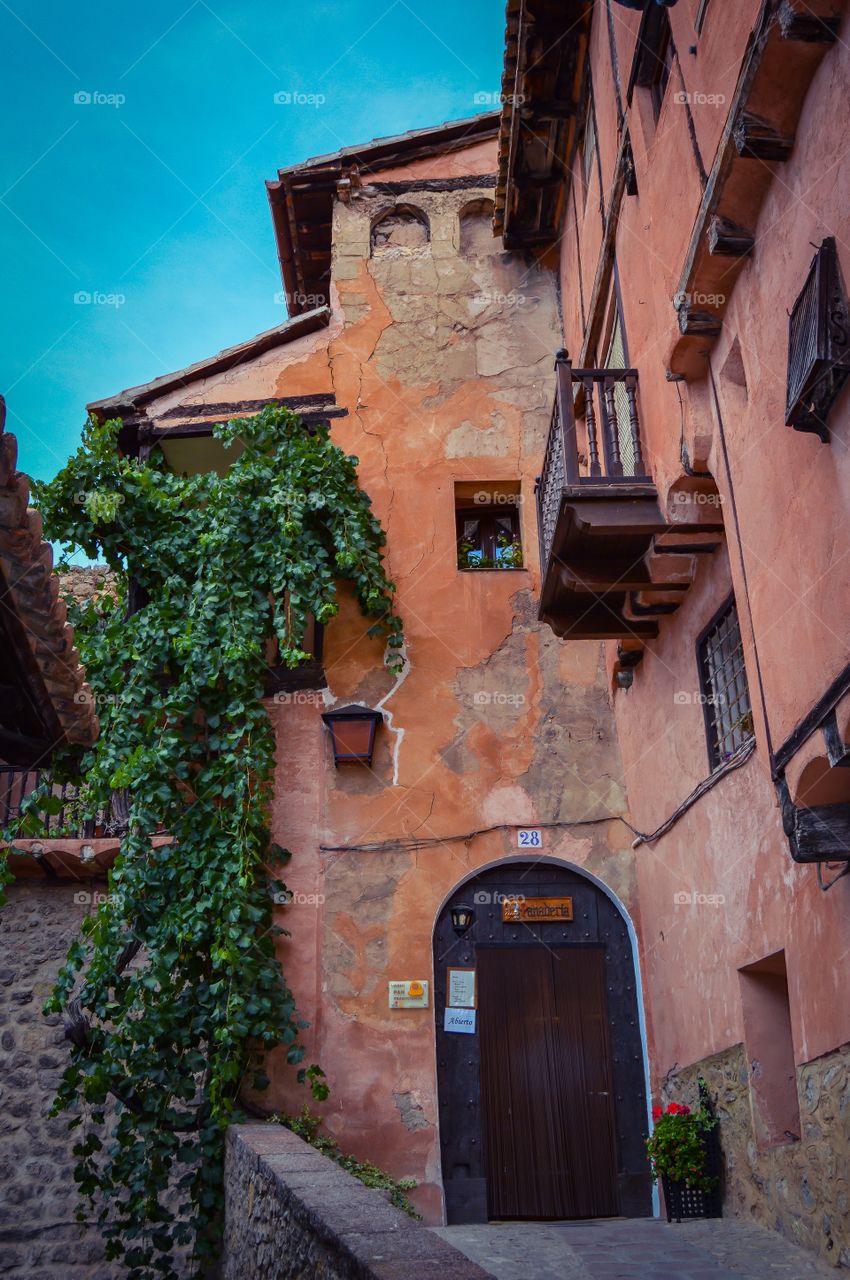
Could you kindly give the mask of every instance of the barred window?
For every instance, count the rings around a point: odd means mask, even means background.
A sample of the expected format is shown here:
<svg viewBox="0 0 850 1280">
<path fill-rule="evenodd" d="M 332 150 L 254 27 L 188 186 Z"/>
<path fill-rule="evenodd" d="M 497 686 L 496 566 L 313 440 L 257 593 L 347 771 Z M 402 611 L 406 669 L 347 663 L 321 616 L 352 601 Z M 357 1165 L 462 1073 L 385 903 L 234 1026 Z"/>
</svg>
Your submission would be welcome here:
<svg viewBox="0 0 850 1280">
<path fill-rule="evenodd" d="M 712 768 L 718 767 L 753 735 L 753 720 L 746 675 L 742 642 L 735 600 L 730 600 L 714 618 L 698 642 L 698 657 L 710 761 Z"/>
</svg>

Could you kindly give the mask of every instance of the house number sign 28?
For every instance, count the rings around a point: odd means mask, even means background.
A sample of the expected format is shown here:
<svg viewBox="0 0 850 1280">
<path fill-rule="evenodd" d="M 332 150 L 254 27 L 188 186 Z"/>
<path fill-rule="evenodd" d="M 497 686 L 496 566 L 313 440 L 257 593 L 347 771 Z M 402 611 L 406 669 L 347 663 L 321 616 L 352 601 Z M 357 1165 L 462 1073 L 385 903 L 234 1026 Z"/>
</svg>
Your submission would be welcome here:
<svg viewBox="0 0 850 1280">
<path fill-rule="evenodd" d="M 539 829 L 523 829 L 521 828 L 517 830 L 517 844 L 519 848 L 529 848 L 538 849 L 542 847 L 542 831 Z"/>
</svg>

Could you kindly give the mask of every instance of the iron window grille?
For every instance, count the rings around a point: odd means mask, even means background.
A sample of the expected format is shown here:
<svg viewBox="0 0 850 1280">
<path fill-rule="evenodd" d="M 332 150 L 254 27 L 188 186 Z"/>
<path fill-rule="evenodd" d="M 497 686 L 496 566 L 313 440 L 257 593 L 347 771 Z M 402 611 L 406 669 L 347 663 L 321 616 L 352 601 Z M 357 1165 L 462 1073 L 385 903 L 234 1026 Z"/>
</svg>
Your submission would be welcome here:
<svg viewBox="0 0 850 1280">
<path fill-rule="evenodd" d="M 732 598 L 714 617 L 698 640 L 698 660 L 709 757 L 712 770 L 722 764 L 753 736 L 753 719 L 746 674 L 742 641 L 736 606 Z"/>
<path fill-rule="evenodd" d="M 463 570 L 492 569 L 513 569 L 523 567 L 518 507 L 513 501 L 504 505 L 485 507 L 461 508 L 456 509 L 457 547 L 458 567 Z"/>
<path fill-rule="evenodd" d="M 850 310 L 841 274 L 834 237 L 827 237 L 815 254 L 805 283 L 790 313 L 786 419 L 786 424 L 800 431 L 816 433 L 824 443 L 829 439 L 827 417 L 850 372 Z"/>
</svg>

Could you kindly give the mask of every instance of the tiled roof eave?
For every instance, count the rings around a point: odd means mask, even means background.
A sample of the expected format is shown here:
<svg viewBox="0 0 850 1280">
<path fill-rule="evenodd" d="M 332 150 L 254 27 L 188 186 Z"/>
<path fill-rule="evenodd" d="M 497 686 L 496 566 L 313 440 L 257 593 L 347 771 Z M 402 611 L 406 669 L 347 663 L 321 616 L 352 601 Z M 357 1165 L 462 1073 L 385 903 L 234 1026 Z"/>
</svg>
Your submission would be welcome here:
<svg viewBox="0 0 850 1280">
<path fill-rule="evenodd" d="M 53 572 L 53 550 L 44 540 L 41 515 L 28 505 L 29 485 L 27 477 L 16 469 L 17 447 L 15 437 L 4 430 L 5 404 L 0 396 L 0 580 L 4 586 L 3 606 L 16 619 L 29 647 L 35 687 L 29 688 L 33 699 L 58 723 L 64 741 L 86 746 L 93 744 L 99 729 L 94 702 L 74 641 L 74 630 L 67 621 L 67 606 L 59 597 L 59 583 Z"/>
</svg>

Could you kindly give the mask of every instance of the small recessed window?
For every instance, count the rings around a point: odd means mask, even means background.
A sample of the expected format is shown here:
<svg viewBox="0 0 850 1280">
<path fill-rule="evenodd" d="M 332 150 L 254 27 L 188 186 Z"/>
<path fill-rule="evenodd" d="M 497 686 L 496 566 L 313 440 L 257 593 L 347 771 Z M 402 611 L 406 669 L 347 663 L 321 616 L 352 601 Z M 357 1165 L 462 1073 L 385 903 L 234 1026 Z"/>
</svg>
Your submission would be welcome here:
<svg viewBox="0 0 850 1280">
<path fill-rule="evenodd" d="M 384 257 L 391 258 L 421 256 L 429 251 L 430 231 L 427 218 L 421 210 L 409 205 L 397 205 L 383 214 L 372 226 L 371 237 L 371 257 L 376 258 Z"/>
<path fill-rule="evenodd" d="M 650 86 L 653 111 L 656 121 L 658 120 L 672 70 L 673 48 L 669 20 L 665 12 L 663 22 L 660 29 L 658 43 L 654 52 L 653 78 Z"/>
<path fill-rule="evenodd" d="M 589 188 L 591 180 L 593 162 L 596 152 L 596 135 L 594 111 L 592 99 L 589 95 L 582 149 L 584 183 L 585 193 Z"/>
<path fill-rule="evenodd" d="M 627 95 L 630 104 L 634 85 L 649 91 L 653 114 L 657 122 L 671 73 L 674 50 L 667 8 L 657 4 L 649 4 L 645 6 L 639 30 Z"/>
<path fill-rule="evenodd" d="M 739 970 L 745 1044 L 747 1053 L 752 1103 L 752 1116 L 757 1147 L 761 1151 L 800 1140 L 801 1128 L 795 1054 L 785 953 L 781 951 Z"/>
<path fill-rule="evenodd" d="M 710 624 L 698 642 L 698 655 L 710 761 L 712 768 L 719 766 L 731 757 L 753 734 L 753 719 L 747 682 L 742 641 L 736 607 L 734 600 L 727 603 Z"/>
<path fill-rule="evenodd" d="M 462 570 L 505 570 L 523 568 L 523 559 L 519 513 L 521 499 L 519 484 L 483 482 L 476 484 L 464 482 L 455 485 L 455 498 L 457 557 L 458 568 Z"/>
</svg>

